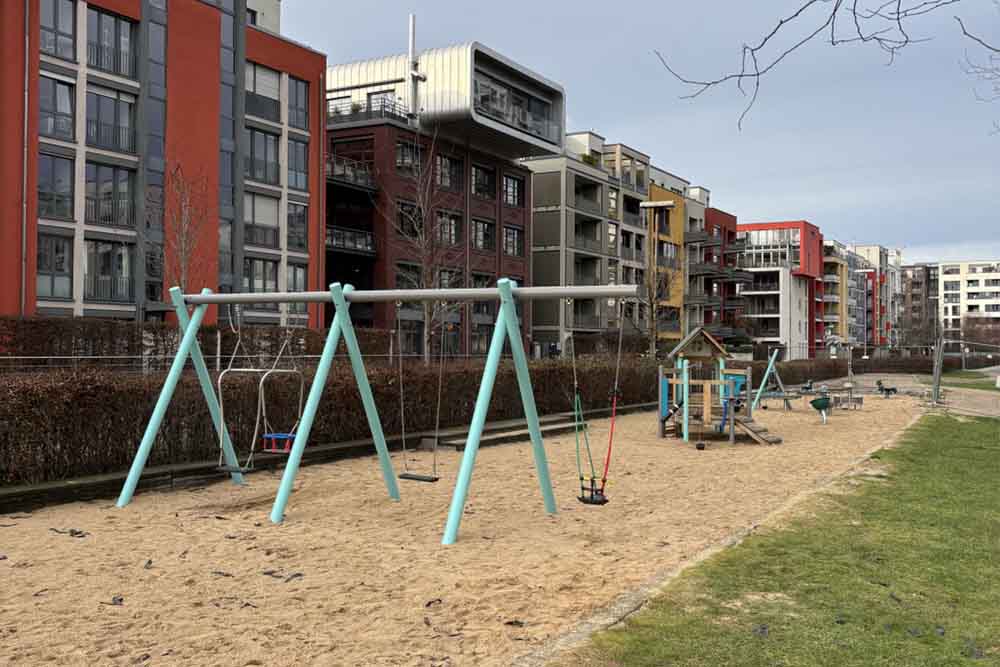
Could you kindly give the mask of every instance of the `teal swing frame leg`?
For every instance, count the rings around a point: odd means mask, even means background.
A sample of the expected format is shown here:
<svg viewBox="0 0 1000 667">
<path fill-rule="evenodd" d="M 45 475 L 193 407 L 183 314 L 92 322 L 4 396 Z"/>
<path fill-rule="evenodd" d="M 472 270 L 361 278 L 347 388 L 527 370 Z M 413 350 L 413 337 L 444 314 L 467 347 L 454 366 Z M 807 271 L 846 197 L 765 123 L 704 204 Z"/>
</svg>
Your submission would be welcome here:
<svg viewBox="0 0 1000 667">
<path fill-rule="evenodd" d="M 336 310 L 309 393 L 270 516 L 272 523 L 279 524 L 283 521 L 286 507 L 292 492 L 295 480 L 340 339 L 343 337 L 377 452 L 382 473 L 390 498 L 397 502 L 400 498 L 396 475 L 391 460 L 375 402 L 349 312 L 349 304 L 343 296 L 353 290 L 352 286 L 335 283 L 330 285 L 331 298 Z"/>
<path fill-rule="evenodd" d="M 549 472 L 547 457 L 542 440 L 538 417 L 512 291 L 516 284 L 508 279 L 500 279 L 497 284 L 500 294 L 500 309 L 495 326 L 462 460 L 452 498 L 442 541 L 443 546 L 454 544 L 457 538 L 477 454 L 503 350 L 505 340 L 509 340 L 523 407 L 531 438 L 534 461 L 546 513 L 555 514 L 557 510 Z"/>
<path fill-rule="evenodd" d="M 189 356 L 195 369 L 218 437 L 221 443 L 225 462 L 231 468 L 239 468 L 239 463 L 226 426 L 221 420 L 219 404 L 204 359 L 197 341 L 197 335 L 208 306 L 200 304 L 189 316 L 180 287 L 174 287 L 169 290 L 179 327 L 183 334 L 177 351 L 125 482 L 116 503 L 119 508 L 124 507 L 131 501 L 157 436 L 164 417 Z M 242 473 L 235 471 L 231 473 L 231 480 L 237 484 L 244 484 Z M 210 294 L 211 290 L 205 288 L 201 294 Z"/>
</svg>

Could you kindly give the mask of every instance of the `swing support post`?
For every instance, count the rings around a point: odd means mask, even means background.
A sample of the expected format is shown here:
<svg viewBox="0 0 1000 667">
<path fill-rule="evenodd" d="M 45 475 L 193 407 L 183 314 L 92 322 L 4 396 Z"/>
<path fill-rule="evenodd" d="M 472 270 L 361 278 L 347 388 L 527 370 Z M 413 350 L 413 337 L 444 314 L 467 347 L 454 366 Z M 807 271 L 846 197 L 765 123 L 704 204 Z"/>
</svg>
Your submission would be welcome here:
<svg viewBox="0 0 1000 667">
<path fill-rule="evenodd" d="M 505 339 L 509 340 L 526 419 L 531 437 L 535 464 L 542 493 L 546 512 L 551 515 L 557 511 L 553 492 L 526 360 L 511 289 L 515 284 L 507 279 L 501 279 L 497 283 L 501 298 L 501 304 L 490 347 L 451 503 L 442 541 L 442 545 L 451 545 L 456 541 L 480 442 L 504 345 Z"/>
</svg>

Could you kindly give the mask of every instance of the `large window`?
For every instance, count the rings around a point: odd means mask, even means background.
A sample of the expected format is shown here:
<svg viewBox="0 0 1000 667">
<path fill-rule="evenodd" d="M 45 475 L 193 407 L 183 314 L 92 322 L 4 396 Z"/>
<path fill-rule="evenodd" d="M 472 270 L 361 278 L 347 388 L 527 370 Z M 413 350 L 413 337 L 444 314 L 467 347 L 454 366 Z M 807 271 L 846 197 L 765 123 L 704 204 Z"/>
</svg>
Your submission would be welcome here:
<svg viewBox="0 0 1000 667">
<path fill-rule="evenodd" d="M 134 277 L 133 256 L 134 247 L 130 244 L 106 241 L 86 240 L 85 284 L 84 295 L 85 299 L 91 300 L 117 302 L 130 302 L 134 301 L 133 281 Z"/>
<path fill-rule="evenodd" d="M 287 291 L 292 292 L 303 292 L 307 290 L 307 267 L 303 265 L 289 263 L 287 267 Z M 297 314 L 305 314 L 307 311 L 307 304 L 303 303 L 289 303 L 287 312 Z"/>
<path fill-rule="evenodd" d="M 245 193 L 244 201 L 245 244 L 273 247 L 278 247 L 278 240 L 279 222 L 278 217 L 279 199 L 251 193 Z"/>
<path fill-rule="evenodd" d="M 289 81 L 289 126 L 296 127 L 302 129 L 308 129 L 309 123 L 309 83 L 290 76 Z"/>
<path fill-rule="evenodd" d="M 50 218 L 73 219 L 73 185 L 74 175 L 73 160 L 40 153 L 38 161 L 38 213 L 40 217 Z"/>
<path fill-rule="evenodd" d="M 524 179 L 513 176 L 505 175 L 503 178 L 503 203 L 508 206 L 520 208 L 524 206 Z"/>
<path fill-rule="evenodd" d="M 438 241 L 444 245 L 458 245 L 461 241 L 461 236 L 462 218 L 461 214 L 447 211 L 437 211 L 437 223 Z"/>
<path fill-rule="evenodd" d="M 462 159 L 440 154 L 435 155 L 435 174 L 436 184 L 440 189 L 458 191 L 462 189 L 462 172 L 463 164 Z"/>
<path fill-rule="evenodd" d="M 75 60 L 75 3 L 71 0 L 40 0 L 40 52 L 67 60 Z"/>
<path fill-rule="evenodd" d="M 476 110 L 492 118 L 521 130 L 552 141 L 557 141 L 561 131 L 560 124 L 552 120 L 552 107 L 550 103 L 497 80 L 482 72 L 476 71 L 474 81 L 474 101 Z"/>
<path fill-rule="evenodd" d="M 74 85 L 44 76 L 39 76 L 39 134 L 72 141 L 74 137 Z"/>
<path fill-rule="evenodd" d="M 288 187 L 304 191 L 308 191 L 308 143 L 295 140 L 288 140 Z"/>
<path fill-rule="evenodd" d="M 415 175 L 419 169 L 419 148 L 417 144 L 411 141 L 400 140 L 396 142 L 396 167 L 399 172 L 410 175 Z"/>
<path fill-rule="evenodd" d="M 473 220 L 472 225 L 472 238 L 473 246 L 476 250 L 487 251 L 494 250 L 496 246 L 496 226 L 494 222 L 485 220 Z"/>
<path fill-rule="evenodd" d="M 72 298 L 72 255 L 73 239 L 70 237 L 39 235 L 37 253 L 37 297 L 42 298 Z"/>
<path fill-rule="evenodd" d="M 524 254 L 524 233 L 522 229 L 514 227 L 504 226 L 503 250 L 505 255 L 522 257 Z"/>
<path fill-rule="evenodd" d="M 289 250 L 293 250 L 306 251 L 308 247 L 308 210 L 307 206 L 301 204 L 289 203 L 287 217 L 287 246 Z"/>
<path fill-rule="evenodd" d="M 87 130 L 87 145 L 130 153 L 135 153 L 134 109 L 136 98 L 131 94 L 92 87 L 87 91 Z"/>
<path fill-rule="evenodd" d="M 495 282 L 492 275 L 484 274 L 474 274 L 472 276 L 472 288 L 489 288 L 494 286 Z M 493 311 L 493 301 L 475 301 L 472 306 L 472 311 L 474 315 L 492 315 Z"/>
<path fill-rule="evenodd" d="M 280 165 L 278 159 L 278 147 L 279 137 L 256 129 L 244 128 L 244 138 L 249 149 L 245 165 L 245 176 L 250 179 L 275 185 L 279 184 Z"/>
<path fill-rule="evenodd" d="M 245 73 L 246 109 L 247 114 L 275 122 L 280 122 L 280 72 L 247 61 Z"/>
<path fill-rule="evenodd" d="M 496 178 L 495 171 L 489 168 L 473 165 L 472 170 L 472 178 L 473 192 L 476 196 L 493 199 L 496 194 Z"/>
<path fill-rule="evenodd" d="M 86 198 L 85 221 L 89 224 L 95 224 L 131 227 L 135 227 L 134 183 L 135 171 L 128 169 L 89 162 L 86 165 Z"/>
<path fill-rule="evenodd" d="M 92 7 L 88 7 L 87 16 L 87 58 L 89 67 L 131 78 L 135 77 L 136 73 L 134 48 L 135 24 L 130 20 L 101 11 Z"/>
<path fill-rule="evenodd" d="M 274 292 L 278 290 L 278 278 L 279 261 L 248 257 L 244 259 L 243 282 L 243 292 L 251 293 Z M 251 307 L 256 310 L 277 310 L 278 304 L 256 304 Z"/>
</svg>

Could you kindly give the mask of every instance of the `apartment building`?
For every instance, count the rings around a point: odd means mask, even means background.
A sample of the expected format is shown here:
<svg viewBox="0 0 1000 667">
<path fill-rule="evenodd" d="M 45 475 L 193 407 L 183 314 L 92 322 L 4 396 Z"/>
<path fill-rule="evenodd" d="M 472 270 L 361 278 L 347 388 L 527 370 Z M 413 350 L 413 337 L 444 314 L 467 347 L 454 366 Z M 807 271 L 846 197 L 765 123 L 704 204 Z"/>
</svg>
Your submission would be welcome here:
<svg viewBox="0 0 1000 667">
<path fill-rule="evenodd" d="M 648 156 L 620 144 L 608 144 L 602 136 L 592 131 L 566 134 L 564 154 L 529 158 L 520 161 L 532 174 L 533 191 L 532 252 L 533 281 L 537 285 L 589 285 L 646 282 L 648 234 L 640 212 L 648 187 Z M 533 312 L 533 339 L 542 349 L 562 352 L 566 347 L 566 339 L 572 335 L 575 341 L 590 347 L 604 331 L 618 326 L 618 306 L 599 299 L 577 299 L 572 302 L 536 301 Z M 649 310 L 645 303 L 626 305 L 624 326 L 632 333 L 647 331 Z"/>
<path fill-rule="evenodd" d="M 327 281 L 348 282 L 362 289 L 493 285 L 499 277 L 510 277 L 525 286 L 533 282 L 529 243 L 532 238 L 532 174 L 517 158 L 564 153 L 564 96 L 562 87 L 478 43 L 426 50 L 414 56 L 399 55 L 329 67 L 326 114 L 328 150 Z M 493 302 L 458 306 L 433 316 L 445 333 L 443 338 L 450 353 L 485 354 L 496 315 Z M 393 328 L 398 317 L 405 353 L 423 353 L 424 310 L 417 304 L 380 304 L 351 311 L 361 325 Z M 600 249 L 580 265 L 580 280 L 604 281 Z M 581 218 L 580 225 L 590 233 L 591 249 L 604 248 L 606 231 Z M 533 308 L 553 321 L 545 305 L 529 304 L 522 309 L 522 321 L 529 330 Z M 562 278 L 543 269 L 545 280 Z M 587 192 L 603 204 L 601 193 Z"/>
<path fill-rule="evenodd" d="M 678 207 L 678 197 L 682 197 L 690 184 L 685 180 L 655 166 L 650 166 L 649 200 L 640 205 L 645 208 L 650 242 L 655 248 L 654 265 L 648 270 L 655 271 L 656 279 L 647 286 L 647 292 L 654 292 L 657 300 L 657 330 L 658 346 L 670 350 L 684 337 L 685 275 L 684 233 L 686 224 L 682 212 Z"/>
<path fill-rule="evenodd" d="M 898 324 L 903 309 L 902 262 L 902 252 L 897 249 L 891 249 L 875 244 L 851 246 L 851 250 L 864 258 L 870 267 L 864 271 L 869 297 L 867 344 L 875 346 L 894 345 L 898 344 Z"/>
<path fill-rule="evenodd" d="M 779 346 L 785 350 L 784 358 L 789 360 L 811 358 L 824 347 L 825 325 L 823 317 L 824 256 L 822 235 L 816 226 L 802 220 L 794 221 L 738 224 L 738 238 L 745 241 L 746 247 L 740 258 L 740 265 L 753 275 L 752 282 L 742 287 L 741 293 L 745 300 L 744 317 L 749 324 L 753 341 L 767 348 Z"/>
<path fill-rule="evenodd" d="M 852 296 L 851 289 L 857 289 L 849 266 L 848 255 L 849 251 L 845 245 L 833 239 L 824 239 L 822 310 L 825 340 L 833 340 L 845 343 L 852 343 L 856 341 L 852 336 L 851 321 L 857 312 L 856 291 Z"/>
<path fill-rule="evenodd" d="M 940 301 L 938 315 L 945 338 L 952 340 L 963 338 L 976 338 L 980 332 L 974 330 L 985 326 L 995 332 L 1000 325 L 1000 261 L 994 260 L 941 263 L 938 276 Z"/>
<path fill-rule="evenodd" d="M 165 287 L 184 281 L 186 288 L 237 291 L 318 289 L 323 281 L 322 189 L 324 56 L 280 36 L 279 12 L 270 30 L 250 25 L 245 3 L 199 0 L 41 0 L 0 3 L 0 40 L 11 47 L 0 70 L 0 93 L 7 102 L 0 126 L 0 313 L 158 319 L 169 310 Z M 248 310 L 247 319 L 272 322 L 306 319 L 306 310 L 277 311 L 262 307 Z M 311 308 L 309 322 L 320 322 L 319 307 Z"/>
<path fill-rule="evenodd" d="M 939 267 L 931 264 L 920 263 L 901 266 L 903 304 L 899 324 L 899 343 L 904 346 L 934 344 L 940 331 L 938 311 Z"/>
</svg>

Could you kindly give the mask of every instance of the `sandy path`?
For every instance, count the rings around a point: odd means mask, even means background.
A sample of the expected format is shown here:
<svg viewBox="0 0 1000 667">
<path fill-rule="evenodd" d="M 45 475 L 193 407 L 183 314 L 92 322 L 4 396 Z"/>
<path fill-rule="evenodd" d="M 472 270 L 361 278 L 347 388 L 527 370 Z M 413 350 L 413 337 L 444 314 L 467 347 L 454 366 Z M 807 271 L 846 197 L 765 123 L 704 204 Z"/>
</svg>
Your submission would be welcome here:
<svg viewBox="0 0 1000 667">
<path fill-rule="evenodd" d="M 266 473 L 251 476 L 247 488 L 218 483 L 206 489 L 140 493 L 129 508 L 116 510 L 110 501 L 71 504 L 0 519 L 0 616 L 0 663 L 7 664 L 388 665 L 504 665 L 561 632 L 617 596 L 759 519 L 788 498 L 840 472 L 865 451 L 892 438 L 919 410 L 914 400 L 902 397 L 889 400 L 868 397 L 864 412 L 838 412 L 825 427 L 803 401 L 794 412 L 758 411 L 757 418 L 786 440 L 778 446 L 712 444 L 706 452 L 654 437 L 655 417 L 649 412 L 620 418 L 609 505 L 599 508 L 577 504 L 572 434 L 547 442 L 560 514 L 545 517 L 526 443 L 481 450 L 458 545 L 446 548 L 439 545 L 459 455 L 442 452 L 442 481 L 434 485 L 402 482 L 403 502 L 388 502 L 374 457 L 303 468 L 284 526 L 273 526 L 266 520 L 279 478 Z M 594 443 L 606 439 L 606 420 L 591 424 Z M 80 529 L 90 533 L 80 539 L 51 529 Z M 120 607 L 110 604 L 114 595 L 125 598 Z"/>
</svg>

